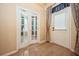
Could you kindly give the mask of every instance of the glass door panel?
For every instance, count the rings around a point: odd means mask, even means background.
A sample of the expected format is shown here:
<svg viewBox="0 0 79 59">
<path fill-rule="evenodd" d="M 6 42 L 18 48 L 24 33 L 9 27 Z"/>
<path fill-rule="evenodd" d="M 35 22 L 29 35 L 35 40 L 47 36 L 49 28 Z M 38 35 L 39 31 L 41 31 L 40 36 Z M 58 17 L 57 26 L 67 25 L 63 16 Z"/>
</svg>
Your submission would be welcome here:
<svg viewBox="0 0 79 59">
<path fill-rule="evenodd" d="M 32 40 L 37 39 L 37 16 L 32 16 Z"/>
<path fill-rule="evenodd" d="M 28 17 L 24 15 L 21 15 L 21 43 L 25 42 L 27 40 L 28 34 Z"/>
<path fill-rule="evenodd" d="M 24 36 L 24 31 L 23 33 L 24 27 L 24 17 L 25 16 L 21 15 L 21 44 L 23 42 Z"/>
</svg>

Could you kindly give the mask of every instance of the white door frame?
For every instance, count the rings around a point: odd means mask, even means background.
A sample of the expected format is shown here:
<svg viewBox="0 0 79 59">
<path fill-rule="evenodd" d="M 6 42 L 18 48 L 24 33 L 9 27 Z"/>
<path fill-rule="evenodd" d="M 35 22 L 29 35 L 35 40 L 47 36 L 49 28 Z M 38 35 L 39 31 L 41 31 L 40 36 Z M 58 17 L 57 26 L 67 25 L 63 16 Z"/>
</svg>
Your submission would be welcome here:
<svg viewBox="0 0 79 59">
<path fill-rule="evenodd" d="M 20 43 L 21 38 L 20 33 L 20 26 L 19 22 L 20 24 L 19 20 L 18 20 L 20 15 L 19 14 L 19 9 L 29 10 L 29 11 L 37 14 L 37 41 L 33 42 L 30 41 L 26 46 L 28 46 L 30 44 L 35 43 L 39 43 L 40 41 L 40 16 L 39 18 L 40 14 L 39 13 L 33 10 L 27 9 L 21 8 L 23 7 L 16 6 L 16 24 L 17 28 L 17 32 L 16 36 L 17 34 L 16 43 L 17 43 L 16 48 L 18 49 L 22 48 L 20 47 L 21 41 Z M 30 23 L 31 23 L 31 22 L 30 21 Z M 31 38 L 30 39 L 31 41 Z"/>
</svg>

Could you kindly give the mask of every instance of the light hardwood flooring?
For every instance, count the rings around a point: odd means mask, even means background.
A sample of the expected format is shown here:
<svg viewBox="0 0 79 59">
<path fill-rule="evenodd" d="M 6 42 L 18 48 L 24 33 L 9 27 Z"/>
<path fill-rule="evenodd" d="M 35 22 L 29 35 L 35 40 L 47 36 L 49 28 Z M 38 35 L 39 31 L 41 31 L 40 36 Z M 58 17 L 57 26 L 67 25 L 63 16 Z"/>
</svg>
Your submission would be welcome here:
<svg viewBox="0 0 79 59">
<path fill-rule="evenodd" d="M 75 53 L 72 52 L 68 49 L 59 45 L 52 43 L 44 43 L 42 44 L 33 44 L 27 47 L 21 49 L 16 53 L 11 56 L 75 56 Z"/>
</svg>

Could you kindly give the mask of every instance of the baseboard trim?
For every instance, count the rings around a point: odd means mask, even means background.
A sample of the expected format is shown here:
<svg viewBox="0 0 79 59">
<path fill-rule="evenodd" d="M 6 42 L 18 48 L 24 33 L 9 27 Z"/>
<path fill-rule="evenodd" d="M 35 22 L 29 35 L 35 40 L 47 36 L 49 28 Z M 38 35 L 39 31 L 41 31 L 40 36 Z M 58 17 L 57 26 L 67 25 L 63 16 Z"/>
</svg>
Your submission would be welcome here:
<svg viewBox="0 0 79 59">
<path fill-rule="evenodd" d="M 66 48 L 72 51 L 73 53 L 74 51 L 74 49 L 69 48 L 65 47 Z M 52 43 L 57 44 L 52 41 L 49 42 Z M 57 45 L 59 45 L 58 43 Z M 61 46 L 61 45 L 60 44 L 60 46 Z M 64 46 L 63 45 L 63 47 L 64 47 Z"/>
<path fill-rule="evenodd" d="M 75 52 L 74 49 L 72 49 L 68 48 L 73 52 Z"/>
<path fill-rule="evenodd" d="M 44 40 L 42 41 L 38 42 L 41 44 L 46 42 L 46 40 Z"/>
<path fill-rule="evenodd" d="M 52 43 L 54 42 L 50 40 L 49 42 Z"/>
<path fill-rule="evenodd" d="M 15 53 L 19 51 L 18 50 L 14 50 L 14 51 L 9 52 L 2 55 L 3 56 L 10 56 L 10 55 Z"/>
</svg>

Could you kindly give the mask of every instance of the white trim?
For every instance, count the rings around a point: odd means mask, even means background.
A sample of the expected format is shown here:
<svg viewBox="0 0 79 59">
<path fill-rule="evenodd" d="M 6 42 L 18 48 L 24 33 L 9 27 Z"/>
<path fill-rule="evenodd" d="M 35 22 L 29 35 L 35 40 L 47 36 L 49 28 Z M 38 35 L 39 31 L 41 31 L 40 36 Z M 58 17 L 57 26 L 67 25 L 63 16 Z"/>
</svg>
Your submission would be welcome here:
<svg viewBox="0 0 79 59">
<path fill-rule="evenodd" d="M 53 41 L 51 40 L 48 42 L 53 43 Z"/>
<path fill-rule="evenodd" d="M 75 52 L 75 50 L 73 49 L 68 48 L 73 52 Z"/>
<path fill-rule="evenodd" d="M 18 46 L 19 41 L 18 43 L 19 38 L 18 40 L 19 36 L 18 38 L 18 31 L 19 33 L 18 28 L 18 15 L 17 17 L 18 13 L 18 8 L 16 6 L 16 23 L 17 31 L 16 36 L 17 34 L 16 38 L 17 36 L 16 40 L 16 44 L 17 42 L 16 47 L 18 49 L 20 48 L 18 47 L 19 45 Z"/>
<path fill-rule="evenodd" d="M 40 13 L 38 13 L 37 18 L 37 38 L 38 40 L 36 41 L 40 42 Z"/>
<path fill-rule="evenodd" d="M 22 9 L 27 11 L 28 10 L 31 12 L 35 13 L 36 14 L 40 14 L 35 10 L 27 9 L 23 8 L 19 6 L 16 6 L 17 8 Z"/>
<path fill-rule="evenodd" d="M 19 29 L 20 28 L 19 25 L 20 25 L 18 20 L 19 18 L 18 14 L 19 16 L 18 12 L 19 13 L 17 5 L 16 7 L 16 22 L 17 32 L 16 36 L 17 34 L 17 39 L 15 40 L 17 40 L 16 44 L 17 42 L 16 48 L 19 49 L 20 49 L 20 45 L 19 41 L 20 43 L 20 39 L 19 32 L 20 34 Z"/>
<path fill-rule="evenodd" d="M 8 56 L 17 52 L 18 52 L 18 50 L 14 50 L 14 51 L 9 52 L 2 55 L 0 56 Z"/>
<path fill-rule="evenodd" d="M 46 42 L 46 40 L 43 40 L 39 42 L 41 44 Z"/>
<path fill-rule="evenodd" d="M 51 6 L 53 7 L 50 8 L 53 8 L 62 3 L 57 3 Z"/>
<path fill-rule="evenodd" d="M 29 46 L 30 44 L 39 43 L 39 41 L 38 40 L 34 41 L 35 40 L 28 42 L 30 43 Z"/>
</svg>

